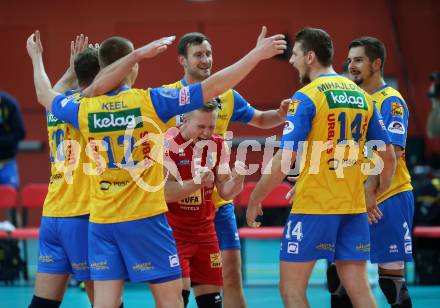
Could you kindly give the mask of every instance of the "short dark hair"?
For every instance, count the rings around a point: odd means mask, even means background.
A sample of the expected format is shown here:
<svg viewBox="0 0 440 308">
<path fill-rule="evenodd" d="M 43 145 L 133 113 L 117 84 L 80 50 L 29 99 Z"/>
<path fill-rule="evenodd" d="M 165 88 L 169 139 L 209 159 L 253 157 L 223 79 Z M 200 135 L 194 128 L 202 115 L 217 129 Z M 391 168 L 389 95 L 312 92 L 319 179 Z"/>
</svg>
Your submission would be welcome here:
<svg viewBox="0 0 440 308">
<path fill-rule="evenodd" d="M 100 69 L 98 55 L 98 50 L 95 48 L 86 48 L 75 57 L 74 62 L 74 68 L 78 81 L 79 86 L 86 86 L 90 85 L 93 81 L 95 77 L 99 73 Z"/>
<path fill-rule="evenodd" d="M 381 59 L 381 70 L 382 74 L 383 74 L 386 57 L 386 49 L 383 43 L 379 40 L 377 38 L 365 36 L 366 37 L 361 37 L 354 40 L 349 44 L 349 49 L 356 47 L 364 47 L 365 53 L 369 60 L 373 61 L 377 59 Z"/>
<path fill-rule="evenodd" d="M 101 43 L 99 49 L 99 61 L 101 68 L 105 67 L 111 64 L 121 58 L 129 54 L 133 51 L 133 45 L 130 40 L 126 39 L 127 38 L 116 36 L 108 38 Z"/>
<path fill-rule="evenodd" d="M 308 51 L 313 51 L 316 55 L 318 61 L 322 66 L 327 67 L 331 65 L 332 63 L 334 53 L 332 40 L 328 33 L 321 29 L 307 27 L 296 33 L 295 42 L 301 43 L 302 50 L 305 55 Z"/>
<path fill-rule="evenodd" d="M 191 33 L 187 33 L 180 38 L 178 45 L 178 54 L 187 57 L 187 48 L 192 45 L 198 45 L 202 44 L 205 39 L 209 44 L 210 42 L 209 38 L 205 35 L 201 33 L 197 32 L 189 32 Z"/>
</svg>

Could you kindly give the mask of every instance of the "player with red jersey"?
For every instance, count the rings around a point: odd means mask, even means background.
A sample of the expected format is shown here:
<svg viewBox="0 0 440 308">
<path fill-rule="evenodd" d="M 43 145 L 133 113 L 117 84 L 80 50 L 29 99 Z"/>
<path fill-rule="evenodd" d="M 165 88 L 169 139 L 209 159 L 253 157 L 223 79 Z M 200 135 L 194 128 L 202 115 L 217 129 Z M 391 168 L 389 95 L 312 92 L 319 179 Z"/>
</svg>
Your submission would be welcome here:
<svg viewBox="0 0 440 308">
<path fill-rule="evenodd" d="M 169 210 L 167 216 L 170 226 L 172 227 L 178 250 L 183 280 L 183 296 L 186 307 L 192 285 L 198 307 L 221 307 L 222 300 L 220 293 L 223 282 L 220 252 L 214 224 L 215 209 L 212 199 L 212 192 L 215 185 L 222 197 L 228 200 L 233 198 L 242 190 L 244 177 L 236 172 L 229 169 L 229 151 L 225 142 L 219 135 L 213 135 L 217 114 L 217 105 L 215 101 L 202 108 L 184 115 L 183 123 L 174 138 L 168 137 L 168 148 L 166 152 L 168 169 L 169 173 L 165 187 L 165 194 Z"/>
</svg>

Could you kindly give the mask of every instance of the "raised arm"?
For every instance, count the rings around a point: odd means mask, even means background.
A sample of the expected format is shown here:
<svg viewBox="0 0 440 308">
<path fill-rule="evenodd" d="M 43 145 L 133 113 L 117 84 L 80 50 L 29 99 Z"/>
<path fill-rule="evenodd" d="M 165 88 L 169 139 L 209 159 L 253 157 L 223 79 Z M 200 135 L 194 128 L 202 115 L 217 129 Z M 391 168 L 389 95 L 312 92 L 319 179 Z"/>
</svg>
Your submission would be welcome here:
<svg viewBox="0 0 440 308">
<path fill-rule="evenodd" d="M 53 100 L 59 93 L 53 90 L 49 79 L 45 71 L 43 60 L 42 58 L 43 48 L 40 38 L 40 34 L 38 30 L 28 38 L 27 43 L 27 50 L 32 62 L 33 67 L 34 83 L 38 101 L 41 105 L 45 107 L 47 111 L 51 111 L 51 105 Z"/>
<path fill-rule="evenodd" d="M 71 41 L 70 48 L 70 55 L 69 66 L 66 71 L 63 75 L 56 83 L 53 88 L 57 92 L 64 93 L 69 90 L 78 89 L 78 82 L 74 67 L 74 62 L 77 55 L 85 49 L 88 45 L 88 37 L 81 34 L 77 36 L 75 41 Z"/>
<path fill-rule="evenodd" d="M 266 129 L 275 127 L 285 123 L 285 116 L 287 115 L 287 111 L 290 103 L 290 99 L 286 99 L 281 102 L 279 109 L 271 110 L 264 111 L 256 110 L 254 115 L 251 120 L 248 124 L 259 128 Z"/>
<path fill-rule="evenodd" d="M 135 50 L 129 54 L 101 70 L 95 78 L 91 85 L 83 90 L 83 95 L 88 97 L 100 95 L 112 90 L 121 82 L 130 71 L 134 65 L 143 59 L 147 58 L 151 58 L 167 50 L 168 45 L 171 45 L 175 39 L 174 35 L 169 37 L 165 37 L 154 41 L 142 47 Z"/>
<path fill-rule="evenodd" d="M 231 65 L 214 74 L 202 82 L 203 96 L 205 102 L 206 102 L 232 88 L 236 85 L 261 61 L 272 57 L 279 54 L 282 54 L 287 47 L 286 41 L 284 39 L 284 35 L 279 34 L 266 38 L 267 29 L 264 26 L 258 38 L 256 47 L 251 50 L 250 52 L 237 62 Z"/>
</svg>

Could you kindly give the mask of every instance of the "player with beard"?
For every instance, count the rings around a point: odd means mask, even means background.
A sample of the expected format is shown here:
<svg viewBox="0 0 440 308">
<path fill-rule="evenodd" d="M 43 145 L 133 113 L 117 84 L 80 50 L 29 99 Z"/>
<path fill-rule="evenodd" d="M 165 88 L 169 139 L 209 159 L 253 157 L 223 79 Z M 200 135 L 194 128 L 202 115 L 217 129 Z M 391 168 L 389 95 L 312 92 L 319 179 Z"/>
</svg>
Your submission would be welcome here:
<svg viewBox="0 0 440 308">
<path fill-rule="evenodd" d="M 240 243 L 234 210 L 233 200 L 221 198 L 214 188 L 213 200 L 217 210 L 215 214 L 215 226 L 221 252 L 223 264 L 223 274 L 224 284 L 223 288 L 224 300 L 224 307 L 229 308 L 246 307 L 242 284 L 241 269 Z M 216 125 L 214 133 L 224 137 L 230 122 L 238 122 L 265 129 L 274 127 L 284 123 L 284 117 L 287 111 L 288 103 L 282 102 L 279 109 L 275 110 L 260 111 L 251 106 L 236 90 L 230 89 L 216 98 L 219 105 Z M 188 85 L 203 81 L 210 76 L 213 63 L 213 53 L 210 39 L 202 33 L 196 32 L 184 34 L 178 44 L 178 61 L 185 71 L 182 79 L 174 83 L 166 85 L 163 87 L 176 88 L 182 88 Z M 183 117 L 180 115 L 166 123 L 171 127 L 181 125 Z M 260 37 L 264 37 L 266 29 L 264 28 Z"/>
<path fill-rule="evenodd" d="M 411 178 L 405 163 L 405 149 L 408 126 L 408 120 L 409 114 L 407 105 L 399 92 L 385 83 L 383 73 L 386 56 L 386 52 L 384 44 L 376 38 L 370 37 L 362 37 L 352 41 L 349 46 L 349 53 L 347 58 L 349 67 L 350 78 L 371 96 L 382 116 L 393 146 L 397 162 L 396 171 L 389 188 L 378 196 L 377 200 L 378 206 L 383 214 L 382 218 L 378 223 L 370 225 L 371 247 L 371 263 L 378 263 L 379 284 L 391 307 L 402 307 L 407 308 L 412 306 L 411 300 L 404 276 L 404 268 L 405 262 L 412 262 L 412 240 L 411 235 L 414 207 L 414 201 L 412 191 Z M 370 175 L 365 186 L 368 196 L 368 190 L 375 191 L 378 185 L 379 177 Z"/>
<path fill-rule="evenodd" d="M 300 82 L 306 85 L 293 95 L 287 116 L 280 149 L 273 158 L 270 172 L 265 172 L 257 184 L 250 197 L 247 212 L 247 224 L 253 228 L 261 225 L 255 221 L 257 216 L 262 214 L 261 202 L 286 176 L 297 156 L 297 151 L 302 148 L 301 159 L 297 162 L 305 165 L 297 180 L 292 210 L 285 227 L 282 239 L 280 255 L 280 291 L 285 307 L 308 307 L 306 292 L 308 281 L 316 260 L 323 259 L 336 262 L 338 272 L 350 298 L 357 307 L 377 307 L 368 283 L 366 272 L 366 262 L 369 258 L 370 239 L 368 224 L 368 217 L 374 220 L 381 217 L 374 202 L 366 204 L 360 163 L 363 159 L 362 148 L 367 140 L 379 140 L 386 144 L 386 150 L 378 153 L 385 165 L 380 176 L 380 184 L 375 194 L 382 194 L 389 186 L 395 167 L 395 156 L 385 129 L 370 97 L 354 83 L 346 78 L 335 73 L 332 66 L 333 46 L 330 36 L 322 29 L 306 28 L 297 33 L 290 62 L 299 72 Z M 347 144 L 352 155 L 347 157 Z"/>
</svg>

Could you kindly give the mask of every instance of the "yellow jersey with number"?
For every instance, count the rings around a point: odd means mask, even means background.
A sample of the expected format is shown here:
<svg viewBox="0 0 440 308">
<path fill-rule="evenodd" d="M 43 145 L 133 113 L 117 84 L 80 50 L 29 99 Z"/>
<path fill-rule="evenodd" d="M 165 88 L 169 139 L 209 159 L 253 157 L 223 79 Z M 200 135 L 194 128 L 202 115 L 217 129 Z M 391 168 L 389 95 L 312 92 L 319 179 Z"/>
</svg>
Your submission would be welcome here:
<svg viewBox="0 0 440 308">
<path fill-rule="evenodd" d="M 288 150 L 297 151 L 297 163 L 301 166 L 291 213 L 300 214 L 354 214 L 366 212 L 365 198 L 361 168 L 363 160 L 363 147 L 367 140 L 378 139 L 390 143 L 383 123 L 370 97 L 354 83 L 345 77 L 335 74 L 325 74 L 320 76 L 294 94 L 289 107 L 282 139 L 281 148 Z"/>
<path fill-rule="evenodd" d="M 90 194 L 91 196 L 89 177 L 84 174 L 81 167 L 85 159 L 84 151 L 81 150 L 85 147 L 84 139 L 80 137 L 80 132 L 70 124 L 56 118 L 52 113 L 48 112 L 46 116 L 51 169 L 51 175 L 46 198 L 44 203 L 42 215 L 50 217 L 71 217 L 89 214 Z M 70 96 L 75 97 L 79 97 L 79 92 L 75 92 Z"/>
</svg>

